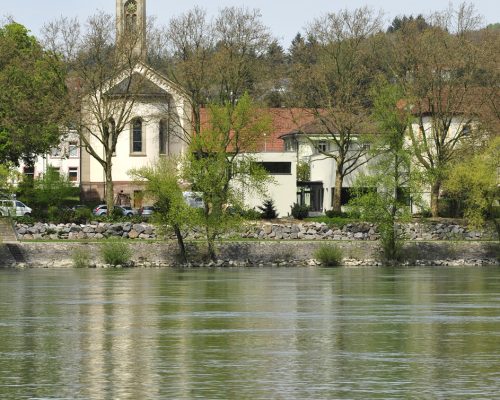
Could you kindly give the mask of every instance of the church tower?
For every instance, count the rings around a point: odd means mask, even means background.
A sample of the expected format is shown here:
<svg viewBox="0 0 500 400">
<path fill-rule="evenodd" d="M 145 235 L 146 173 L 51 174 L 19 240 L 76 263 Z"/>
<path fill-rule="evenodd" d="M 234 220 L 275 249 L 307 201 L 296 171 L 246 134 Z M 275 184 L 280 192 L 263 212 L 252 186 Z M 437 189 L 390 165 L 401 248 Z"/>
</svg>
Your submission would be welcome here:
<svg viewBox="0 0 500 400">
<path fill-rule="evenodd" d="M 134 47 L 134 54 L 144 60 L 146 57 L 146 0 L 116 0 L 117 32 L 117 41 L 129 35 L 133 36 L 137 34 L 138 35 L 137 42 Z"/>
</svg>

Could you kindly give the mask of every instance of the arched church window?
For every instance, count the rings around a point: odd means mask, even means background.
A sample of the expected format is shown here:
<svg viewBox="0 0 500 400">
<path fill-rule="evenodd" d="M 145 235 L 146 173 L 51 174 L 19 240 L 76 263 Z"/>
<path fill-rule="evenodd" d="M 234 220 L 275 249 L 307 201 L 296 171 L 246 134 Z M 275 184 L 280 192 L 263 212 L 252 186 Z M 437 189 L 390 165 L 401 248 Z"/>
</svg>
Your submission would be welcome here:
<svg viewBox="0 0 500 400">
<path fill-rule="evenodd" d="M 166 155 L 170 154 L 170 142 L 169 123 L 167 119 L 163 119 L 160 121 L 159 128 L 159 153 L 163 155 L 168 154 Z"/>
<path fill-rule="evenodd" d="M 132 152 L 135 153 L 142 153 L 143 151 L 143 125 L 142 120 L 138 118 L 132 121 Z"/>
</svg>

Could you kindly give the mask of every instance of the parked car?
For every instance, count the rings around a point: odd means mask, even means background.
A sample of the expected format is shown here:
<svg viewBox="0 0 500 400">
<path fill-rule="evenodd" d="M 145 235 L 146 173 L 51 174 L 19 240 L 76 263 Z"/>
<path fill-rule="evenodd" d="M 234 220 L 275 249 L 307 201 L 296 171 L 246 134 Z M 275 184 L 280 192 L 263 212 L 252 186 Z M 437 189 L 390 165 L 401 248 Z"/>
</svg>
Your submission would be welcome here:
<svg viewBox="0 0 500 400">
<path fill-rule="evenodd" d="M 140 215 L 147 218 L 151 216 L 156 210 L 157 209 L 153 206 L 147 205 L 141 208 L 139 212 Z"/>
<path fill-rule="evenodd" d="M 138 215 L 138 211 L 130 206 L 119 206 L 122 207 L 124 210 L 132 212 L 133 215 Z"/>
<path fill-rule="evenodd" d="M 80 209 L 86 209 L 90 208 L 85 205 L 76 205 L 72 207 L 71 206 L 71 210 L 76 211 Z"/>
<path fill-rule="evenodd" d="M 96 216 L 100 216 L 107 215 L 107 205 L 99 205 L 93 210 L 93 214 Z M 124 208 L 121 206 L 115 205 L 113 210 L 117 210 L 120 211 L 123 216 L 131 217 L 134 215 L 133 211 L 128 210 Z"/>
<path fill-rule="evenodd" d="M 32 212 L 32 209 L 21 202 L 17 200 L 12 200 L 7 199 L 3 200 L 0 200 L 0 216 L 31 216 Z"/>
<path fill-rule="evenodd" d="M 96 216 L 107 214 L 107 205 L 103 204 L 96 206 L 92 211 L 92 213 Z M 101 212 L 101 209 L 105 210 L 103 211 L 105 212 Z"/>
</svg>

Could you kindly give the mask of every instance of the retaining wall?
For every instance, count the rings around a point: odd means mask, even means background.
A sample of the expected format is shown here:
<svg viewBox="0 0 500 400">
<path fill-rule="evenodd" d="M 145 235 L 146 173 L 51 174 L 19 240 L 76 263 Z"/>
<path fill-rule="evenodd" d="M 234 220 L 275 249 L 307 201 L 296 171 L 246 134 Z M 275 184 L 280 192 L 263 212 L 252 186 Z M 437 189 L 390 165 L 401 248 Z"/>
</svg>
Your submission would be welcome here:
<svg viewBox="0 0 500 400">
<path fill-rule="evenodd" d="M 378 229 L 376 225 L 367 223 L 349 223 L 342 226 L 330 226 L 324 223 L 280 221 L 276 223 L 249 222 L 242 227 L 241 231 L 231 233 L 226 237 L 249 238 L 263 240 L 333 240 L 337 241 L 346 240 L 374 241 L 379 239 Z M 118 237 L 137 240 L 138 239 L 146 240 L 160 238 L 156 226 L 145 223 L 134 224 L 129 222 L 121 223 L 103 223 L 93 222 L 87 225 L 67 224 L 53 224 L 39 223 L 31 225 L 16 224 L 16 231 L 20 240 L 81 240 L 86 239 L 97 240 L 112 237 Z M 449 221 L 431 222 L 426 221 L 403 224 L 400 228 L 407 240 L 495 240 L 495 233 L 493 229 L 488 229 L 481 231 L 469 230 L 467 226 L 459 223 Z M 203 239 L 203 232 L 198 230 L 192 230 L 186 234 L 188 239 Z"/>
<path fill-rule="evenodd" d="M 329 242 L 309 241 L 249 241 L 245 242 L 224 242 L 219 245 L 219 261 L 215 263 L 204 261 L 205 248 L 202 243 L 188 243 L 188 250 L 193 266 L 251 266 L 278 265 L 282 266 L 297 265 L 318 265 L 313 256 L 318 247 Z M 500 250 L 500 244 L 496 242 L 413 242 L 405 244 L 406 265 L 498 265 Z M 72 256 L 77 249 L 85 251 L 90 257 L 92 265 L 102 266 L 100 251 L 102 244 L 98 243 L 48 242 L 23 242 L 16 245 L 17 260 L 16 266 L 6 259 L 0 259 L 0 265 L 8 266 L 49 267 L 53 268 L 73 266 Z M 163 242 L 132 241 L 128 242 L 133 254 L 132 259 L 135 266 L 177 266 L 177 248 L 175 242 Z M 332 244 L 342 250 L 345 265 L 381 265 L 379 246 L 378 242 L 360 241 L 343 241 Z"/>
</svg>

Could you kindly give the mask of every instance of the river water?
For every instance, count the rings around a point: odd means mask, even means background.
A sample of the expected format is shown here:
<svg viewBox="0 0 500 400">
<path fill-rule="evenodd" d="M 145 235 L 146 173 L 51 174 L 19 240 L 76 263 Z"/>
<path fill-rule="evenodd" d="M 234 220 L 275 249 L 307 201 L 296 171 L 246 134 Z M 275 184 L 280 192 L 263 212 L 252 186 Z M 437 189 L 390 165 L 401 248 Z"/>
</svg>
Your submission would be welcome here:
<svg viewBox="0 0 500 400">
<path fill-rule="evenodd" d="M 387 269 L 383 268 L 335 269 L 300 268 L 280 269 L 189 270 L 0 270 L 0 399 L 388 399 L 495 399 L 500 394 L 500 268 Z"/>
</svg>

